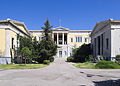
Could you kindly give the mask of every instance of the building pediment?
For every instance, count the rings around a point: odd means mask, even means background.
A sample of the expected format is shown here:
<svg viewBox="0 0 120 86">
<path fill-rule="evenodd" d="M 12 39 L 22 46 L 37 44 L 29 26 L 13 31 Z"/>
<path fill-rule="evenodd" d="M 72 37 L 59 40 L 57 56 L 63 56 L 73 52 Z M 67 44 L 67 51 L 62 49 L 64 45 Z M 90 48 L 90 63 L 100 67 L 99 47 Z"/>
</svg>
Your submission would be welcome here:
<svg viewBox="0 0 120 86">
<path fill-rule="evenodd" d="M 105 27 L 109 24 L 111 20 L 105 20 L 107 21 L 103 21 L 98 23 L 97 22 L 94 28 L 91 33 L 91 36 L 99 31 Z"/>
<path fill-rule="evenodd" d="M 51 30 L 56 31 L 68 31 L 70 29 L 62 27 L 56 27 L 58 28 L 54 28 Z"/>
<path fill-rule="evenodd" d="M 23 22 L 16 21 L 14 20 L 8 19 L 6 20 L 0 20 L 0 24 L 4 25 L 8 25 L 9 24 L 14 27 L 18 30 L 27 35 L 31 35 L 30 34 L 27 28 Z"/>
</svg>

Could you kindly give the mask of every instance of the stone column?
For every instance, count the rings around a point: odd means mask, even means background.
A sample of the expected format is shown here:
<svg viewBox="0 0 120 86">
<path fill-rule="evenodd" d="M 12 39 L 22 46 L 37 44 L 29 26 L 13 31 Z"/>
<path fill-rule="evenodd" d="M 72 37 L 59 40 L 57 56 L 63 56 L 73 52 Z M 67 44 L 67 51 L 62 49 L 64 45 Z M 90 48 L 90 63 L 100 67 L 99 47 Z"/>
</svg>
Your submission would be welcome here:
<svg viewBox="0 0 120 86">
<path fill-rule="evenodd" d="M 64 46 L 64 33 L 62 33 L 62 43 Z"/>
<path fill-rule="evenodd" d="M 68 33 L 65 35 L 67 36 L 66 45 L 70 44 L 69 43 L 69 40 Z"/>
<path fill-rule="evenodd" d="M 59 43 L 59 34 L 57 32 L 57 46 Z"/>
<path fill-rule="evenodd" d="M 52 38 L 54 42 L 54 33 L 52 33 Z"/>
</svg>

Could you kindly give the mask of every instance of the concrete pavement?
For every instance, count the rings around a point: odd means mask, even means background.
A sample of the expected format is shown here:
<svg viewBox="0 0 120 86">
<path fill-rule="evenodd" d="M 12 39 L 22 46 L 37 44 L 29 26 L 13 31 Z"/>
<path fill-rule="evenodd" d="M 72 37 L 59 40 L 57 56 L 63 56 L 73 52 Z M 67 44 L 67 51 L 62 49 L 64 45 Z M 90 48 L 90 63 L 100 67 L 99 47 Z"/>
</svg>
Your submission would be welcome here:
<svg viewBox="0 0 120 86">
<path fill-rule="evenodd" d="M 115 70 L 106 70 L 88 69 L 80 69 L 73 66 L 72 63 L 68 63 L 64 61 L 66 60 L 62 58 L 57 58 L 56 60 L 47 67 L 42 68 L 38 69 L 34 69 L 14 70 L 0 70 L 0 86 L 106 86 L 103 82 L 104 81 L 109 84 L 113 83 L 118 84 L 120 83 L 117 83 L 120 78 L 120 71 L 119 69 Z M 108 86 L 112 86 L 113 85 L 108 85 Z M 101 84 L 103 85 L 100 85 Z"/>
</svg>

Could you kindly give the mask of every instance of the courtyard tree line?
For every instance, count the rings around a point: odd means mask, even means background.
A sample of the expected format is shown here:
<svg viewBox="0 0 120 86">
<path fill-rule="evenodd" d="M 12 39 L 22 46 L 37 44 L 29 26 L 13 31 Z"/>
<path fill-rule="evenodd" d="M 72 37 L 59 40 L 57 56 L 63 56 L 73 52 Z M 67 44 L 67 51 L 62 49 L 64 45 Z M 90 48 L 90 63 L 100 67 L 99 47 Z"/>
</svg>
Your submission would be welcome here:
<svg viewBox="0 0 120 86">
<path fill-rule="evenodd" d="M 52 29 L 51 31 L 52 26 L 50 24 L 48 18 L 45 23 L 44 22 L 45 27 L 42 27 L 43 31 L 43 36 L 42 40 L 38 41 L 37 41 L 36 37 L 32 38 L 33 37 L 26 37 L 18 36 L 19 45 L 20 46 L 16 48 L 18 49 L 15 49 L 15 61 L 13 62 L 18 63 L 42 63 L 49 64 L 49 63 L 54 61 L 54 57 L 52 56 L 56 55 L 57 51 L 57 46 L 54 42 L 52 38 Z"/>
</svg>

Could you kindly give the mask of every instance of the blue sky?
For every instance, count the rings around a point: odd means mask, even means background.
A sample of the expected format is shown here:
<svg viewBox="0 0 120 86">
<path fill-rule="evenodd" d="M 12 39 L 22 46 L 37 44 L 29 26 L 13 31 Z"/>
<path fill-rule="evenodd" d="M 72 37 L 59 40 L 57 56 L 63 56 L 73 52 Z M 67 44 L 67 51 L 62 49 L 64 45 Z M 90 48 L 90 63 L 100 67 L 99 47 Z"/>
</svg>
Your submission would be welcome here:
<svg viewBox="0 0 120 86">
<path fill-rule="evenodd" d="M 74 30 L 91 30 L 97 22 L 109 19 L 110 18 L 114 19 L 115 20 L 120 20 L 120 0 L 0 0 L 1 3 L 0 8 L 0 20 L 5 20 L 3 19 L 9 18 L 15 20 L 22 21 L 25 23 L 29 30 L 40 30 L 43 25 L 46 19 L 47 18 L 48 18 L 50 22 L 54 27 L 58 27 L 59 25 L 59 20 L 61 20 L 61 25 L 64 27 Z"/>
</svg>

